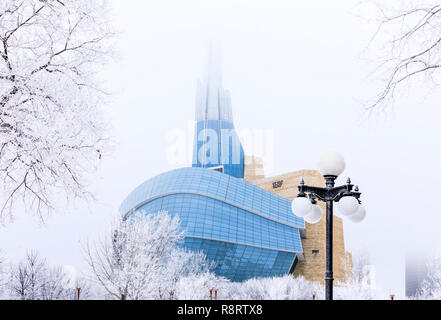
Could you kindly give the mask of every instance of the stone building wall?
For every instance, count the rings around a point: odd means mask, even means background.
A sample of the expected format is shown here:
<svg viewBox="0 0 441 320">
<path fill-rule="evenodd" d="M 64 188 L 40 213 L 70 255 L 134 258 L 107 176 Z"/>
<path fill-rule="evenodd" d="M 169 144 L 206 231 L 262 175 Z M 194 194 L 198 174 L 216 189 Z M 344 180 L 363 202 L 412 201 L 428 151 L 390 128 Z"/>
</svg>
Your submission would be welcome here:
<svg viewBox="0 0 441 320">
<path fill-rule="evenodd" d="M 264 171 L 263 162 L 261 158 L 252 156 L 245 156 L 244 177 L 244 181 L 250 182 L 249 181 L 248 179 L 255 180 L 264 178 Z"/>
<path fill-rule="evenodd" d="M 297 196 L 299 180 L 303 177 L 305 184 L 320 187 L 325 187 L 325 181 L 319 172 L 314 170 L 304 170 L 296 171 L 272 177 L 264 178 L 262 162 L 258 158 L 252 157 L 246 157 L 245 166 L 245 175 L 244 180 L 261 188 L 285 198 L 292 200 Z M 319 202 L 319 204 L 322 209 L 322 218 L 319 223 L 313 224 L 306 223 L 305 236 L 302 240 L 304 255 L 303 261 L 299 261 L 295 270 L 294 275 L 301 275 L 311 281 L 323 282 L 325 267 L 325 236 L 326 232 L 325 203 Z M 344 281 L 350 276 L 352 268 L 352 261 L 350 253 L 345 251 L 343 226 L 342 219 L 334 215 L 333 263 L 334 275 L 335 281 Z"/>
</svg>

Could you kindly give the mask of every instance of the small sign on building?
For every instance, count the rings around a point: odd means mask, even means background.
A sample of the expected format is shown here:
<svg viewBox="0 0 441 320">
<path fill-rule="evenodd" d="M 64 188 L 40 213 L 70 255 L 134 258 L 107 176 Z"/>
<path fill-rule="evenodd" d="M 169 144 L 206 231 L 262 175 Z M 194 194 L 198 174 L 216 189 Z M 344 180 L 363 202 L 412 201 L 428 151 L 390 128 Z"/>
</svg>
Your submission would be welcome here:
<svg viewBox="0 0 441 320">
<path fill-rule="evenodd" d="M 278 180 L 280 181 L 276 181 L 272 183 L 273 189 L 280 188 L 282 186 L 283 182 L 283 180 Z"/>
</svg>

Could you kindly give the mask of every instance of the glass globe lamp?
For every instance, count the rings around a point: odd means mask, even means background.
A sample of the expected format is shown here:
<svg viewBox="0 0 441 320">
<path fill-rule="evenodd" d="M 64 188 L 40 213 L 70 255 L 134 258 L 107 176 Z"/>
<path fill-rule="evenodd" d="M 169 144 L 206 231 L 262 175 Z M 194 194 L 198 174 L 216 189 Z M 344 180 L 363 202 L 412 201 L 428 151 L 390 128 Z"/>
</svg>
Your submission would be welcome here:
<svg viewBox="0 0 441 320">
<path fill-rule="evenodd" d="M 341 214 L 345 216 L 349 216 L 355 214 L 359 207 L 359 205 L 358 201 L 355 197 L 351 196 L 343 196 L 338 202 L 338 208 Z"/>
<path fill-rule="evenodd" d="M 318 169 L 323 176 L 338 176 L 344 171 L 345 167 L 345 162 L 343 156 L 338 152 L 331 150 L 329 150 L 322 153 L 319 157 L 317 165 Z"/>
<path fill-rule="evenodd" d="M 314 224 L 320 221 L 322 215 L 322 211 L 320 207 L 316 204 L 313 205 L 311 210 L 304 218 L 305 221 L 311 224 Z"/>
<path fill-rule="evenodd" d="M 365 219 L 366 215 L 366 211 L 364 207 L 361 204 L 355 214 L 349 216 L 348 219 L 356 223 L 360 222 Z"/>
<path fill-rule="evenodd" d="M 305 217 L 310 212 L 312 208 L 312 204 L 310 200 L 306 197 L 296 197 L 292 202 L 292 210 L 295 215 L 299 217 Z"/>
</svg>

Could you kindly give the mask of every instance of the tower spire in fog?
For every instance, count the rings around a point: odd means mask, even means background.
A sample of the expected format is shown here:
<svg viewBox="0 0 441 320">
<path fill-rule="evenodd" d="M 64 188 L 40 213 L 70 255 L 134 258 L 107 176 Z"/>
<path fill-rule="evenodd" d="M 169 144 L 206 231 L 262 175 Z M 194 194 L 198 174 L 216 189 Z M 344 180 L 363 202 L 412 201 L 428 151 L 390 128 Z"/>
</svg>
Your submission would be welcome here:
<svg viewBox="0 0 441 320">
<path fill-rule="evenodd" d="M 225 173 L 239 178 L 243 178 L 244 163 L 244 154 L 242 146 L 234 129 L 230 93 L 222 87 L 221 58 L 220 46 L 214 43 L 210 43 L 207 56 L 204 76 L 202 81 L 198 81 L 196 92 L 196 123 L 193 156 L 193 167 L 214 168 Z"/>
</svg>

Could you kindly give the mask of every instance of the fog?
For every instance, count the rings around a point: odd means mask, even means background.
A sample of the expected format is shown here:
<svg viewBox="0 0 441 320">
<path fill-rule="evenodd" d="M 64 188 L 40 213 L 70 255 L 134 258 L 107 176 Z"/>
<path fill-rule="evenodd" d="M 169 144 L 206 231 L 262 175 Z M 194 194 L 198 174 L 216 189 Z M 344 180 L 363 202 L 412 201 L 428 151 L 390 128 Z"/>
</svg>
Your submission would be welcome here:
<svg viewBox="0 0 441 320">
<path fill-rule="evenodd" d="M 103 77 L 112 96 L 105 110 L 113 127 L 112 134 L 117 143 L 111 156 L 103 157 L 101 169 L 90 183 L 98 201 L 86 204 L 79 202 L 67 209 L 58 208 L 43 226 L 31 213 L 22 215 L 13 223 L 1 228 L 0 233 L 3 255 L 13 261 L 22 257 L 28 248 L 36 249 L 51 262 L 85 269 L 80 244 L 101 235 L 126 195 L 143 181 L 159 173 L 190 164 L 196 81 L 203 72 L 207 44 L 212 38 L 221 43 L 222 56 L 223 86 L 231 92 L 234 121 L 238 131 L 252 138 L 242 140 L 246 154 L 261 152 L 265 155 L 267 176 L 303 169 L 315 169 L 317 157 L 325 149 L 336 149 L 344 155 L 347 167 L 338 182 L 344 183 L 349 175 L 360 188 L 368 216 L 362 223 L 356 224 L 344 220 L 345 244 L 348 251 L 368 251 L 374 266 L 377 286 L 400 297 L 404 296 L 404 255 L 407 249 L 433 251 L 438 249 L 440 219 L 436 203 L 441 179 L 438 169 L 440 162 L 440 91 L 428 91 L 423 83 L 414 85 L 397 97 L 393 107 L 382 113 L 366 115 L 361 103 L 376 94 L 380 84 L 372 74 L 376 57 L 375 47 L 366 48 L 375 29 L 359 16 L 369 17 L 373 13 L 369 7 L 360 6 L 358 1 L 248 1 L 129 1 L 113 0 L 115 8 L 114 19 L 120 32 L 115 61 L 106 68 Z M 170 149 L 176 142 L 176 133 L 180 133 L 188 154 L 177 156 L 170 155 Z M 259 145 L 260 133 L 265 140 Z"/>
</svg>

